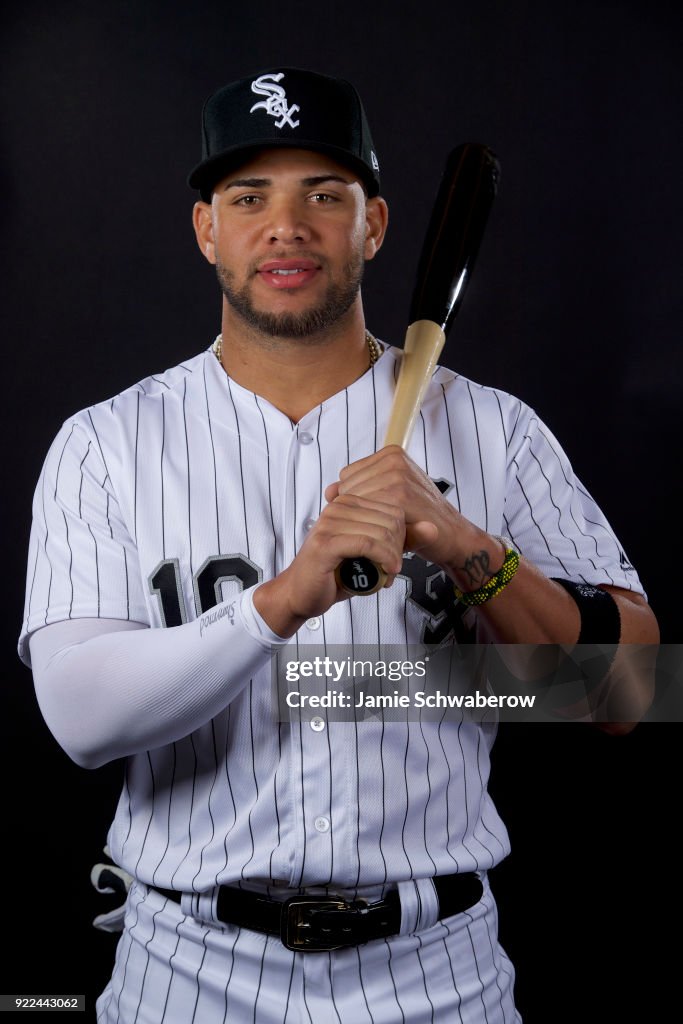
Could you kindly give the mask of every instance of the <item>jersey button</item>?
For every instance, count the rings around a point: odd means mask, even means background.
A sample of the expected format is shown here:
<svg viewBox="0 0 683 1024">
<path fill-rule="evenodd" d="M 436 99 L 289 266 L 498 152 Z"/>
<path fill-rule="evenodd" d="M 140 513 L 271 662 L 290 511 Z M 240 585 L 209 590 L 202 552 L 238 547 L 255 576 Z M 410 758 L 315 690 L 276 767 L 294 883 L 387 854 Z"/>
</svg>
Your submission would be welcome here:
<svg viewBox="0 0 683 1024">
<path fill-rule="evenodd" d="M 325 726 L 324 720 L 320 717 L 316 717 L 311 720 L 310 725 L 313 730 L 317 732 L 324 730 Z"/>
<path fill-rule="evenodd" d="M 306 626 L 311 630 L 316 630 L 320 628 L 321 624 L 321 617 L 315 616 L 306 621 Z"/>
<path fill-rule="evenodd" d="M 303 527 L 306 532 L 310 531 L 315 524 L 317 519 L 312 518 L 308 518 L 303 522 Z"/>
<path fill-rule="evenodd" d="M 308 445 L 312 443 L 314 439 L 312 434 L 304 431 L 299 434 L 299 440 L 301 444 Z"/>
<path fill-rule="evenodd" d="M 330 827 L 330 820 L 323 816 L 315 818 L 314 825 L 317 831 L 321 833 L 325 833 L 329 831 Z"/>
</svg>

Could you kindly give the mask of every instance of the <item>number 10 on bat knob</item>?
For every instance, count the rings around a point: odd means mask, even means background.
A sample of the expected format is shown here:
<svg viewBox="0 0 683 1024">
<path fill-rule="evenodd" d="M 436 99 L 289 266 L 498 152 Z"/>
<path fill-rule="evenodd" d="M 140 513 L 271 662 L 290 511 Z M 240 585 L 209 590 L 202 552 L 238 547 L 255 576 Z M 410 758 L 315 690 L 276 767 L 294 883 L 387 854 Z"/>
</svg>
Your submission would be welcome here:
<svg viewBox="0 0 683 1024">
<path fill-rule="evenodd" d="M 348 593 L 352 595 L 369 595 L 381 589 L 387 580 L 387 574 L 370 559 L 360 557 L 344 559 L 335 571 L 335 577 L 338 585 Z"/>
</svg>

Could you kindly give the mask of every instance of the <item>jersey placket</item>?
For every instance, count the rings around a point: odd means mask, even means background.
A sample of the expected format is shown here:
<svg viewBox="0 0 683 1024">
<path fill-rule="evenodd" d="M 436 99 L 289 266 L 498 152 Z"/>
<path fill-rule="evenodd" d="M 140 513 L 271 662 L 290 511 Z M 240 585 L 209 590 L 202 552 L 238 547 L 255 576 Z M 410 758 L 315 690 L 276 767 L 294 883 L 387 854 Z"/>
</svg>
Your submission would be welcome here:
<svg viewBox="0 0 683 1024">
<path fill-rule="evenodd" d="M 330 797 L 331 773 L 327 718 L 324 709 L 304 709 L 299 713 L 293 710 L 290 725 L 290 734 L 292 761 L 290 778 L 292 803 L 296 820 L 294 835 L 302 838 L 294 844 L 291 879 L 294 885 L 311 878 L 319 879 L 329 877 L 332 863 L 332 827 Z M 284 559 L 287 565 L 294 558 L 319 515 L 321 499 L 321 470 L 320 453 L 316 436 L 320 412 L 316 409 L 292 432 L 287 457 L 286 479 L 283 497 Z M 324 631 L 323 616 L 312 616 L 291 640 L 292 655 L 298 659 L 308 659 L 324 650 Z"/>
</svg>

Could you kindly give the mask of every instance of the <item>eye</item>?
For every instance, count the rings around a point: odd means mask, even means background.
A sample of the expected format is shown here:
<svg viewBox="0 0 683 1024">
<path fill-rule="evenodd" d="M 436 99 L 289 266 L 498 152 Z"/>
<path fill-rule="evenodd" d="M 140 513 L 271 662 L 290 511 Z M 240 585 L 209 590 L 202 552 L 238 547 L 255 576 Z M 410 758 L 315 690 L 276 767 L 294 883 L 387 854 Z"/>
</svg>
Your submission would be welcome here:
<svg viewBox="0 0 683 1024">
<path fill-rule="evenodd" d="M 234 205 L 251 208 L 256 206 L 260 201 L 260 197 L 252 194 L 246 194 L 236 198 L 234 201 Z"/>
<path fill-rule="evenodd" d="M 310 195 L 309 198 L 313 203 L 323 205 L 338 202 L 337 197 L 323 192 L 317 192 Z"/>
</svg>

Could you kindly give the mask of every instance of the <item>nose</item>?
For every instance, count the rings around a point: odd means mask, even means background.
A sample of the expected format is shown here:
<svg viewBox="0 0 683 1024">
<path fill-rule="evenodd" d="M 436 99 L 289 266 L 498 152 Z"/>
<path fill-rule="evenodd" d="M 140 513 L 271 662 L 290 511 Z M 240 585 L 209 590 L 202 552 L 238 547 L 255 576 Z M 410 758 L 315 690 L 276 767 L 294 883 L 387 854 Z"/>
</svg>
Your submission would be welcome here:
<svg viewBox="0 0 683 1024">
<path fill-rule="evenodd" d="M 272 243 L 304 243 L 310 240 L 311 232 L 305 209 L 300 203 L 288 200 L 271 203 L 270 216 L 264 230 L 267 240 Z"/>
</svg>

